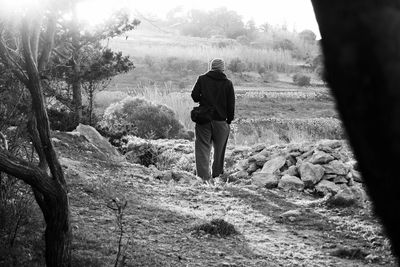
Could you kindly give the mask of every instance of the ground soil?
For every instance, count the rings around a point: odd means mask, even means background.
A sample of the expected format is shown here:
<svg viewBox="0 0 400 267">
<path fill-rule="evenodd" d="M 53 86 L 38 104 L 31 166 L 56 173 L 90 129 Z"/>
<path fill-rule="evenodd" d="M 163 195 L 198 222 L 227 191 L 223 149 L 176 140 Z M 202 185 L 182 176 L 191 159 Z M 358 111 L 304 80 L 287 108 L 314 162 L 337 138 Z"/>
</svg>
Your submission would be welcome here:
<svg viewBox="0 0 400 267">
<path fill-rule="evenodd" d="M 102 160 L 90 146 L 74 145 L 63 145 L 67 140 L 60 133 L 57 138 L 62 140 L 58 145 L 59 154 L 69 184 L 73 234 L 73 266 L 110 266 L 114 265 L 118 248 L 119 230 L 114 202 L 123 203 L 126 199 L 127 205 L 123 212 L 123 226 L 122 251 L 120 259 L 121 266 L 395 266 L 390 250 L 388 241 L 382 233 L 381 227 L 370 211 L 370 206 L 343 208 L 328 207 L 322 199 L 303 192 L 286 192 L 279 190 L 258 189 L 254 187 L 228 184 L 207 185 L 197 181 L 189 182 L 161 181 L 153 178 L 150 171 L 146 167 L 125 163 L 112 163 L 107 160 Z M 196 232 L 192 228 L 213 219 L 222 219 L 234 225 L 239 234 L 223 238 L 203 232 Z M 291 215 L 284 215 L 288 211 L 296 211 Z"/>
</svg>

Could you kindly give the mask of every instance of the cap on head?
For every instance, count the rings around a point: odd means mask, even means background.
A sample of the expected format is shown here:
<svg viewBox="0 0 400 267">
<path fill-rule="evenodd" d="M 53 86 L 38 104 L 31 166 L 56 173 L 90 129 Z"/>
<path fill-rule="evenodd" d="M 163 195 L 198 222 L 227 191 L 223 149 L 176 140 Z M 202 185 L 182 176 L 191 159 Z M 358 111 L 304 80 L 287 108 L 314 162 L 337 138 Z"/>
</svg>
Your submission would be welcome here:
<svg viewBox="0 0 400 267">
<path fill-rule="evenodd" d="M 210 64 L 210 69 L 213 71 L 224 71 L 225 69 L 225 64 L 224 60 L 219 58 L 216 58 L 212 60 Z"/>
</svg>

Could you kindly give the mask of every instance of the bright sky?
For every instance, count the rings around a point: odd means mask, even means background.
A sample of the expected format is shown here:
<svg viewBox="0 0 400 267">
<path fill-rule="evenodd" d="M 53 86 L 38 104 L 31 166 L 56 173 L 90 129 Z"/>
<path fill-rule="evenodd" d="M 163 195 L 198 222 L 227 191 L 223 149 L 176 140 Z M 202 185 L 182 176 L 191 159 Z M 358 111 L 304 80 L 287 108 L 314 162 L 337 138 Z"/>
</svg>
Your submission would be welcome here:
<svg viewBox="0 0 400 267">
<path fill-rule="evenodd" d="M 315 32 L 319 37 L 319 32 L 310 0 L 246 0 L 242 1 L 224 0 L 141 0 L 137 1 L 131 0 L 88 0 L 81 4 L 79 9 L 80 17 L 85 18 L 93 24 L 98 22 L 112 12 L 121 8 L 125 8 L 133 11 L 136 10 L 143 14 L 156 16 L 161 18 L 165 17 L 167 12 L 177 6 L 183 6 L 186 10 L 197 9 L 209 10 L 224 6 L 231 10 L 235 11 L 244 18 L 245 21 L 253 18 L 257 25 L 267 22 L 273 25 L 278 24 L 286 24 L 290 30 L 294 28 L 298 31 L 309 29 Z"/>
</svg>

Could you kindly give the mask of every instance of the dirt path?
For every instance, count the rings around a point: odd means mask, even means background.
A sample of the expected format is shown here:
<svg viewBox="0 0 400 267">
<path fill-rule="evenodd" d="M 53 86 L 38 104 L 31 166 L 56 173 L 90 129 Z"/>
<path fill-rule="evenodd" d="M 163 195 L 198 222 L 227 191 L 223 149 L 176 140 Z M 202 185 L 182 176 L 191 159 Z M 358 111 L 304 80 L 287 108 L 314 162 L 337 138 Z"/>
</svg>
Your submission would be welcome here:
<svg viewBox="0 0 400 267">
<path fill-rule="evenodd" d="M 146 168 L 130 164 L 113 165 L 83 157 L 79 162 L 65 156 L 61 161 L 68 167 L 66 171 L 70 189 L 74 235 L 73 253 L 74 257 L 73 266 L 113 266 L 118 245 L 118 229 L 114 212 L 106 206 L 111 198 L 126 199 L 128 204 L 124 212 L 124 244 L 130 239 L 122 260 L 126 266 L 394 266 L 387 241 L 382 235 L 380 228 L 375 220 L 366 209 L 329 209 L 317 199 L 306 194 L 266 190 L 230 185 L 208 186 L 197 183 L 187 184 L 154 180 Z M 240 234 L 226 238 L 222 238 L 206 234 L 194 234 L 192 227 L 216 218 L 224 220 L 234 225 Z"/>
</svg>

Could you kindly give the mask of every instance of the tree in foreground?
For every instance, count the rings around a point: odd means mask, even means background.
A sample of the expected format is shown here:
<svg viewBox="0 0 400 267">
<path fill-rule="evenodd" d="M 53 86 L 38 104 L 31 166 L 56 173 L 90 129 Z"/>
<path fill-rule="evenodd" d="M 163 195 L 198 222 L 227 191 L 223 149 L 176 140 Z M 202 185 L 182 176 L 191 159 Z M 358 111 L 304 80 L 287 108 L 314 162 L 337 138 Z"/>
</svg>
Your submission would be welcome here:
<svg viewBox="0 0 400 267">
<path fill-rule="evenodd" d="M 42 88 L 41 73 L 46 67 L 53 48 L 58 9 L 62 4 L 60 0 L 57 4 L 50 2 L 36 9 L 27 7 L 25 12 L 20 19 L 2 14 L 0 22 L 0 55 L 1 63 L 13 73 L 29 92 L 31 100 L 31 114 L 28 125 L 28 132 L 38 157 L 38 164 L 33 164 L 8 152 L 5 148 L 0 149 L 0 171 L 24 181 L 31 186 L 36 200 L 43 213 L 46 224 L 45 236 L 46 250 L 46 266 L 70 266 L 70 258 L 71 232 L 67 187 L 62 168 L 59 162 L 51 140 L 48 116 L 45 107 L 45 101 Z"/>
</svg>

